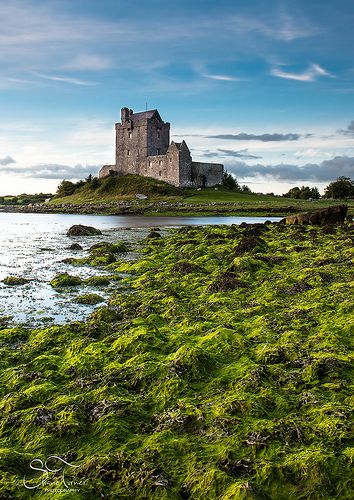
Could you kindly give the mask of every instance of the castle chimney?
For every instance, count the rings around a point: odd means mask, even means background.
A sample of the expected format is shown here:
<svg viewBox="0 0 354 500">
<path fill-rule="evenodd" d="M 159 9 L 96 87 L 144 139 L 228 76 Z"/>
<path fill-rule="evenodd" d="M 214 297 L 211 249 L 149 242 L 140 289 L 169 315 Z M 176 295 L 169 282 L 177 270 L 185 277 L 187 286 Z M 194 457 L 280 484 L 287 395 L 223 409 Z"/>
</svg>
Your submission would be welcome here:
<svg viewBox="0 0 354 500">
<path fill-rule="evenodd" d="M 122 124 L 128 121 L 129 121 L 130 117 L 130 110 L 126 107 L 125 107 L 121 109 L 121 122 Z"/>
</svg>

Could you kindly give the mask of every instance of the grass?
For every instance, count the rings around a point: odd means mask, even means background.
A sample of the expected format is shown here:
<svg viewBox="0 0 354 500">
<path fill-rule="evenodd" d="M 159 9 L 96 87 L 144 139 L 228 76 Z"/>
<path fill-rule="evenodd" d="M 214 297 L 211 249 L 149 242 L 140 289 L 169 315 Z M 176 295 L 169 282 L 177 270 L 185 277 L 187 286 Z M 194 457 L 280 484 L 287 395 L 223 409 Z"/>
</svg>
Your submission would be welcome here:
<svg viewBox="0 0 354 500">
<path fill-rule="evenodd" d="M 73 195 L 54 199 L 48 204 L 48 208 L 54 210 L 61 210 L 95 212 L 154 215 L 208 215 L 212 214 L 247 215 L 257 214 L 266 216 L 273 214 L 278 214 L 282 216 L 293 213 L 312 210 L 329 206 L 343 201 L 323 200 L 312 201 L 291 199 L 275 196 L 258 194 L 248 194 L 230 191 L 222 187 L 197 189 L 191 188 L 177 188 L 166 183 L 152 178 L 133 175 L 127 175 L 119 177 L 108 177 L 99 180 L 97 185 L 94 189 L 91 184 L 86 184 L 78 189 Z M 138 193 L 146 194 L 148 200 L 137 200 L 134 196 Z M 348 200 L 349 212 L 354 216 L 354 202 Z M 119 208 L 119 203 L 126 206 Z"/>
<path fill-rule="evenodd" d="M 0 445 L 1 491 L 4 498 L 79 499 L 119 498 L 164 499 L 351 499 L 353 490 L 353 312 L 354 225 L 348 223 L 331 227 L 264 225 L 199 227 L 186 227 L 172 231 L 168 237 L 146 239 L 143 257 L 135 262 L 117 261 L 109 265 L 110 272 L 129 273 L 126 290 L 119 288 L 112 295 L 107 306 L 98 308 L 86 322 L 73 322 L 68 325 L 32 330 L 21 327 L 1 330 L 0 385 Z M 65 466 L 66 479 L 80 483 L 76 491 L 48 492 L 44 486 L 25 491 L 22 481 L 24 476 L 30 485 L 38 485 L 43 473 L 31 471 L 28 464 L 34 457 L 44 461 L 53 454 L 78 467 Z M 61 473 L 49 473 L 50 480 L 58 487 L 63 486 Z M 64 463 L 56 461 L 49 467 L 59 469 Z"/>
</svg>

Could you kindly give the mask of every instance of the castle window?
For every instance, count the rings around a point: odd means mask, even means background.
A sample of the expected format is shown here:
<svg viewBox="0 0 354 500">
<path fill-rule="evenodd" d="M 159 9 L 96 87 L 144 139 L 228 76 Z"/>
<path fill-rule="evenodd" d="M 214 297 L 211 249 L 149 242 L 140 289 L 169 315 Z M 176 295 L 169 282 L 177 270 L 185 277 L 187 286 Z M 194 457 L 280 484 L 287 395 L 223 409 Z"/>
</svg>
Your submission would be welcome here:
<svg viewBox="0 0 354 500">
<path fill-rule="evenodd" d="M 160 136 L 160 132 L 158 129 L 157 133 L 157 137 L 159 140 Z"/>
<path fill-rule="evenodd" d="M 160 159 L 159 164 L 159 166 L 162 166 L 162 161 Z"/>
<path fill-rule="evenodd" d="M 130 130 L 128 133 L 128 137 L 131 138 L 132 138 L 132 133 Z"/>
<path fill-rule="evenodd" d="M 152 165 L 151 161 L 149 161 L 148 164 L 149 167 L 153 166 Z"/>
<path fill-rule="evenodd" d="M 160 155 L 160 148 L 157 148 L 157 155 Z"/>
<path fill-rule="evenodd" d="M 159 176 L 162 176 L 162 171 L 159 171 Z"/>
<path fill-rule="evenodd" d="M 130 156 L 130 150 L 128 148 L 127 152 L 127 156 Z"/>
</svg>

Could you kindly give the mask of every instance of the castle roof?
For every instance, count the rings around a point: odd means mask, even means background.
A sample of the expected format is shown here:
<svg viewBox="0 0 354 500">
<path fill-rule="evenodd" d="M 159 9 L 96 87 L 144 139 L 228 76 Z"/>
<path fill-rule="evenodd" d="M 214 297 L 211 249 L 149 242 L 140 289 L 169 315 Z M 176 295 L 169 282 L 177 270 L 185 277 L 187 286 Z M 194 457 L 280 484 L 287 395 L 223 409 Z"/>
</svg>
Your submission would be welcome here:
<svg viewBox="0 0 354 500">
<path fill-rule="evenodd" d="M 156 112 L 158 118 L 161 120 L 160 116 L 157 110 L 155 108 L 154 110 L 150 110 L 142 112 L 134 113 L 130 116 L 130 118 L 133 122 L 141 120 L 150 119 L 155 115 Z"/>
</svg>

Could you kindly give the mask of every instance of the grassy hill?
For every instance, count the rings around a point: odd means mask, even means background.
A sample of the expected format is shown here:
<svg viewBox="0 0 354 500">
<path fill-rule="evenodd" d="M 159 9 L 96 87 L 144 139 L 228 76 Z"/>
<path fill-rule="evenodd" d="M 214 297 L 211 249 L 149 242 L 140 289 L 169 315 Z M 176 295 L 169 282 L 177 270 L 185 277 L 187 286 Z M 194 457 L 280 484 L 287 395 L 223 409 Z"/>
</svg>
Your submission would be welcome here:
<svg viewBox="0 0 354 500">
<path fill-rule="evenodd" d="M 351 499 L 354 487 L 352 465 L 354 456 L 353 427 L 353 252 L 354 224 L 344 224 L 333 227 L 269 226 L 182 228 L 165 237 L 147 238 L 143 258 L 134 262 L 119 260 L 108 265 L 109 272 L 128 273 L 114 285 L 108 306 L 97 309 L 87 321 L 35 330 L 20 327 L 0 330 L 1 347 L 0 380 L 0 471 L 1 498 L 70 499 L 130 498 L 163 500 L 200 499 L 216 500 L 247 499 L 297 500 L 302 499 Z M 61 473 L 50 473 L 51 488 L 40 484 L 43 474 L 30 471 L 29 462 L 35 458 L 44 461 L 51 455 L 57 455 L 76 467 L 65 466 L 65 479 L 78 485 L 78 491 L 66 491 Z M 49 468 L 58 470 L 64 463 L 50 459 Z M 24 490 L 23 477 L 34 490 Z M 63 492 L 51 493 L 54 486 Z"/>
<path fill-rule="evenodd" d="M 144 194 L 155 199 L 173 197 L 182 197 L 182 190 L 162 181 L 153 178 L 134 175 L 125 175 L 123 176 L 110 176 L 100 179 L 96 179 L 90 183 L 86 183 L 78 188 L 72 195 L 61 197 L 56 195 L 50 204 L 67 203 L 79 204 L 82 203 L 107 203 L 124 200 L 135 199 L 135 195 L 139 193 Z"/>
</svg>

